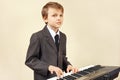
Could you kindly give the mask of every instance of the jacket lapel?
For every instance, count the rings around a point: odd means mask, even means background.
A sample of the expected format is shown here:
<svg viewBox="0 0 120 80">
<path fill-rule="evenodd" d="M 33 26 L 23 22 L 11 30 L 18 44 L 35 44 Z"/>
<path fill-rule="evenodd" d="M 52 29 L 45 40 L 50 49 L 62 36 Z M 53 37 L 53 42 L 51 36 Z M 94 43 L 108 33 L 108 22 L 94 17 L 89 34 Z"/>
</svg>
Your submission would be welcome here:
<svg viewBox="0 0 120 80">
<path fill-rule="evenodd" d="M 54 49 L 55 50 L 57 51 L 57 49 L 53 39 L 51 35 L 50 34 L 50 33 L 47 28 L 47 26 L 45 26 L 43 30 L 45 36 L 47 41 Z"/>
<path fill-rule="evenodd" d="M 63 43 L 64 45 L 63 40 L 63 36 L 61 32 L 60 33 L 60 38 L 59 42 L 60 40 L 59 50 L 60 52 L 63 47 Z"/>
</svg>

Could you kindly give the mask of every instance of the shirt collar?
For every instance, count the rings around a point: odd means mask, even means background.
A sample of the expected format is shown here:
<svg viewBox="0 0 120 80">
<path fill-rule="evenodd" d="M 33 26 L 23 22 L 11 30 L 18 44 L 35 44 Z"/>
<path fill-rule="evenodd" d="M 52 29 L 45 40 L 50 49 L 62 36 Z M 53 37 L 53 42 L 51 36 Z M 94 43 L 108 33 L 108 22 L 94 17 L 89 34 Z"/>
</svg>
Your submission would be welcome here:
<svg viewBox="0 0 120 80">
<path fill-rule="evenodd" d="M 50 28 L 50 26 L 47 25 L 47 27 L 54 41 L 54 38 L 56 34 L 60 36 L 60 32 L 59 29 L 57 33 L 53 30 Z"/>
</svg>

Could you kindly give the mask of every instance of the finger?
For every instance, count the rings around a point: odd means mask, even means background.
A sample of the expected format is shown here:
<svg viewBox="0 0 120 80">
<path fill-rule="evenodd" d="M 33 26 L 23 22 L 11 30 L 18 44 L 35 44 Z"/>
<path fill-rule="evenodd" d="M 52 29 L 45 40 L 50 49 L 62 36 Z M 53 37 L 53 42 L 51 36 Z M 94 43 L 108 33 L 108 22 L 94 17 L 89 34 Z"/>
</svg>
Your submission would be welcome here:
<svg viewBox="0 0 120 80">
<path fill-rule="evenodd" d="M 78 69 L 76 67 L 76 72 L 78 72 Z"/>
<path fill-rule="evenodd" d="M 70 67 L 67 68 L 67 73 L 73 70 L 72 69 L 71 67 Z"/>
<path fill-rule="evenodd" d="M 67 72 L 71 71 L 70 70 L 70 68 L 67 68 Z"/>
<path fill-rule="evenodd" d="M 77 70 L 75 67 L 75 70 L 74 68 L 76 74 Z"/>
<path fill-rule="evenodd" d="M 59 75 L 57 71 L 56 74 L 59 79 Z"/>
<path fill-rule="evenodd" d="M 53 70 L 49 71 L 52 73 L 50 74 L 53 74 Z"/>
<path fill-rule="evenodd" d="M 56 72 L 58 78 L 60 78 L 61 75 L 60 72 Z"/>
<path fill-rule="evenodd" d="M 60 71 L 60 75 L 63 75 L 63 71 L 61 69 Z"/>
<path fill-rule="evenodd" d="M 75 67 L 75 72 L 76 74 L 77 70 Z"/>
<path fill-rule="evenodd" d="M 63 75 L 63 73 L 61 69 L 60 68 L 56 68 L 55 71 L 55 72 L 58 78 L 59 77 L 60 79 L 61 75 Z"/>
<path fill-rule="evenodd" d="M 61 69 L 58 69 L 58 73 L 60 76 L 64 74 L 63 73 Z"/>
<path fill-rule="evenodd" d="M 75 73 L 74 67 L 73 69 L 72 67 L 72 72 Z"/>
</svg>

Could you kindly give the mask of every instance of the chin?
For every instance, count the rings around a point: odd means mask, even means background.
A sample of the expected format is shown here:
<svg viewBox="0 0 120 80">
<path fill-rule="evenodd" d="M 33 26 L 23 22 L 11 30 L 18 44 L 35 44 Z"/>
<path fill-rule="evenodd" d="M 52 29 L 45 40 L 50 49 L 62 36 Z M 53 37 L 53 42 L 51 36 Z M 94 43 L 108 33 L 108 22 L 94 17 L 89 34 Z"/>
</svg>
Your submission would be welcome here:
<svg viewBox="0 0 120 80">
<path fill-rule="evenodd" d="M 60 26 L 55 27 L 58 28 L 60 28 Z"/>
<path fill-rule="evenodd" d="M 60 28 L 61 26 L 62 25 L 57 25 L 56 28 Z"/>
</svg>

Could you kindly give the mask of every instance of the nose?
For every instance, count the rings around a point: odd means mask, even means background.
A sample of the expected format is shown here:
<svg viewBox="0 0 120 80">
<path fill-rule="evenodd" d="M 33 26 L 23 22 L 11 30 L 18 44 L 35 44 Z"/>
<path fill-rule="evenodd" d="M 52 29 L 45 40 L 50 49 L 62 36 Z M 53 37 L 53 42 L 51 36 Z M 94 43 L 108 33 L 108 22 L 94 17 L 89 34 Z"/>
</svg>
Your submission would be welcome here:
<svg viewBox="0 0 120 80">
<path fill-rule="evenodd" d="M 57 20 L 61 20 L 63 18 L 60 16 L 61 15 L 57 16 Z"/>
<path fill-rule="evenodd" d="M 57 19 L 61 19 L 60 16 L 57 16 Z"/>
</svg>

